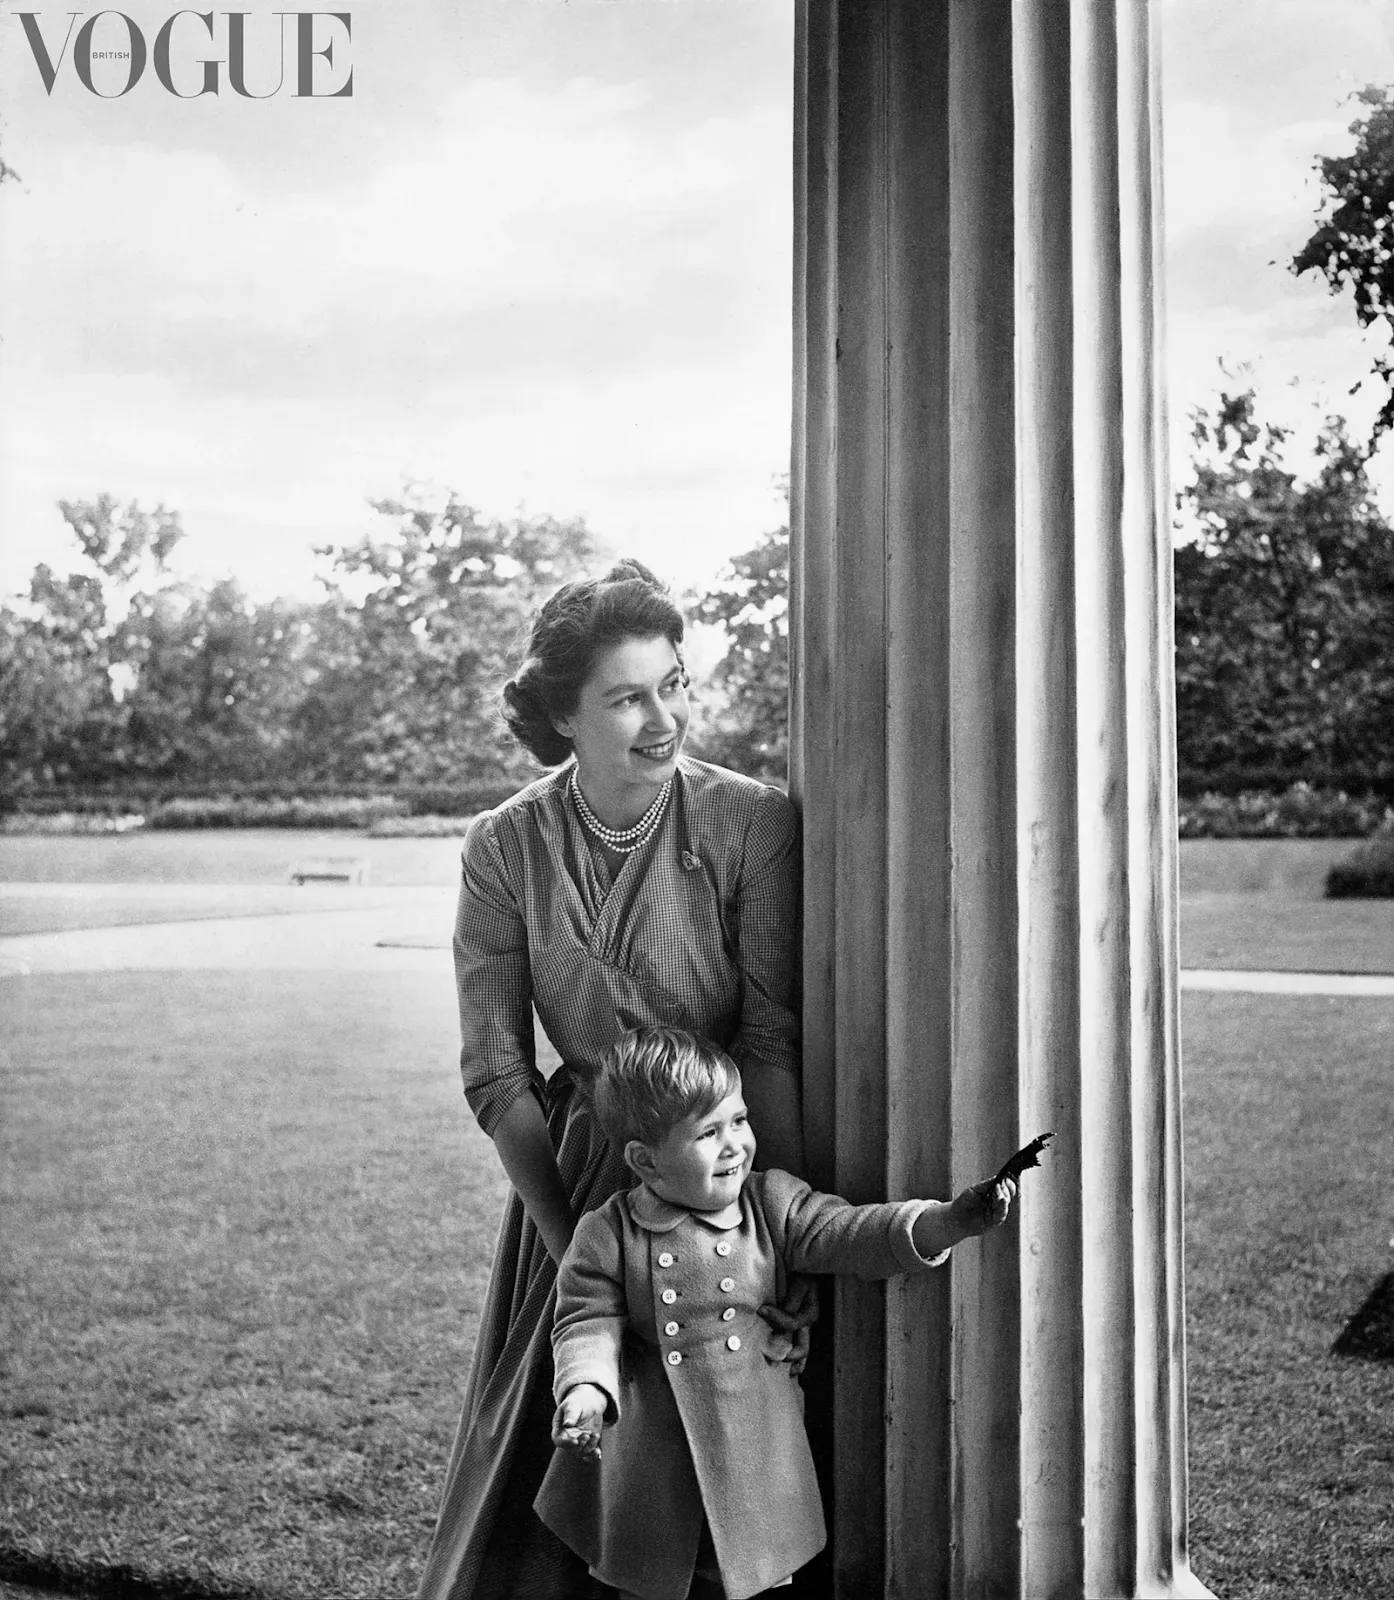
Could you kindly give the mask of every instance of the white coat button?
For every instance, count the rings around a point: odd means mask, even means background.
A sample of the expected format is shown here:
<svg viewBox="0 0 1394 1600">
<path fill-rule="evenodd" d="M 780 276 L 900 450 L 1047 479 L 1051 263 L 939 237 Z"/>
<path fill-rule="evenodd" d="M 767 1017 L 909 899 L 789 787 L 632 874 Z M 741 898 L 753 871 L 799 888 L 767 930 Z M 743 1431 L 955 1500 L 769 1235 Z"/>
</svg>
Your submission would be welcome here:
<svg viewBox="0 0 1394 1600">
<path fill-rule="evenodd" d="M 732 1334 L 726 1341 L 728 1350 L 737 1351 L 741 1348 L 741 1340 L 738 1335 Z"/>
<path fill-rule="evenodd" d="M 674 1304 L 677 1298 L 677 1291 L 670 1288 L 663 1291 L 661 1295 L 662 1302 L 666 1304 Z"/>
<path fill-rule="evenodd" d="M 731 1292 L 735 1287 L 735 1280 L 730 1277 L 725 1277 L 720 1282 L 719 1287 L 722 1292 Z"/>
<path fill-rule="evenodd" d="M 674 1257 L 672 1253 L 664 1251 L 658 1257 L 658 1265 L 663 1268 L 671 1267 L 674 1262 Z"/>
<path fill-rule="evenodd" d="M 719 1256 L 726 1257 L 730 1255 L 732 1248 L 729 1242 L 722 1240 L 715 1245 L 716 1252 Z"/>
<path fill-rule="evenodd" d="M 676 1335 L 679 1331 L 679 1324 L 675 1321 L 669 1321 L 665 1326 L 664 1333 L 670 1337 Z"/>
<path fill-rule="evenodd" d="M 736 1312 L 735 1307 L 728 1307 L 721 1314 L 722 1320 L 728 1322 L 735 1319 Z"/>
<path fill-rule="evenodd" d="M 680 1364 L 683 1358 L 681 1352 L 675 1350 L 669 1352 L 666 1359 L 669 1365 L 675 1367 Z"/>
</svg>

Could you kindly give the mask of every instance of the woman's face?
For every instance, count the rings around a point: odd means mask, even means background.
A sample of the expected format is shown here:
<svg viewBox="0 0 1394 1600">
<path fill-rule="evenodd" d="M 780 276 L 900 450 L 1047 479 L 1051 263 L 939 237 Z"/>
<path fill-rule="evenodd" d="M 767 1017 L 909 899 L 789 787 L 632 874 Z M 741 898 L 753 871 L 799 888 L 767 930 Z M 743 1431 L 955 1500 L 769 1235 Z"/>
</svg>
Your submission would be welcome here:
<svg viewBox="0 0 1394 1600">
<path fill-rule="evenodd" d="M 591 804 L 653 798 L 642 793 L 655 789 L 673 774 L 688 724 L 689 712 L 682 665 L 669 638 L 630 638 L 599 654 L 571 717 L 556 721 L 557 730 L 573 742 L 583 787 Z"/>
</svg>

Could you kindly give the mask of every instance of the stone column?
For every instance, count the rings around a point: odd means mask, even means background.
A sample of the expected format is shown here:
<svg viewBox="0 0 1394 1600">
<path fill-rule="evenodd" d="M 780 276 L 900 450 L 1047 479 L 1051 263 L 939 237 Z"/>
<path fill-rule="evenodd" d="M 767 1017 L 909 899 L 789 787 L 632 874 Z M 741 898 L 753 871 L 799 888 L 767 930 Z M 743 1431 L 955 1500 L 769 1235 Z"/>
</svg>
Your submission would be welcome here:
<svg viewBox="0 0 1394 1600">
<path fill-rule="evenodd" d="M 1157 85 L 1148 0 L 799 0 L 797 11 L 792 780 L 805 817 L 805 1072 L 811 1176 L 853 1199 L 954 1192 L 1045 1129 L 1058 1136 L 1041 1169 L 1026 1174 L 1017 1220 L 932 1279 L 835 1291 L 832 1491 L 835 1593 L 961 1600 L 1205 1596 L 1187 1565 L 1170 568 L 1161 389 Z"/>
</svg>

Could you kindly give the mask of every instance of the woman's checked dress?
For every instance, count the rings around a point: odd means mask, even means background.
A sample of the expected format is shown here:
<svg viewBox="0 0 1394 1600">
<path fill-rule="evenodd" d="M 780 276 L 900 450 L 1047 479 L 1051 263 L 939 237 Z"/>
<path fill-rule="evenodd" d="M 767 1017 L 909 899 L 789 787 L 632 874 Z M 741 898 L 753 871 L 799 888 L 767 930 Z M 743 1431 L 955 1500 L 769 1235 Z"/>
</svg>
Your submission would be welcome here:
<svg viewBox="0 0 1394 1600">
<path fill-rule="evenodd" d="M 581 824 L 567 792 L 569 765 L 533 784 L 473 825 L 466 840 L 454 944 L 466 1095 L 487 1134 L 521 1095 L 534 1093 L 544 1105 L 561 1175 L 577 1215 L 595 1209 L 630 1180 L 592 1115 L 588 1088 L 606 1050 L 625 1030 L 646 1025 L 675 1025 L 713 1038 L 742 1066 L 757 1061 L 797 1074 L 798 830 L 794 808 L 780 791 L 704 763 L 681 757 L 667 810 L 654 836 L 611 878 L 603 854 Z M 509 1193 L 458 1430 L 418 1600 L 573 1600 L 586 1592 L 586 1570 L 537 1519 L 531 1505 L 551 1458 L 551 1333 L 556 1269 L 516 1194 Z M 533 1008 L 565 1064 L 545 1082 L 534 1063 Z"/>
</svg>

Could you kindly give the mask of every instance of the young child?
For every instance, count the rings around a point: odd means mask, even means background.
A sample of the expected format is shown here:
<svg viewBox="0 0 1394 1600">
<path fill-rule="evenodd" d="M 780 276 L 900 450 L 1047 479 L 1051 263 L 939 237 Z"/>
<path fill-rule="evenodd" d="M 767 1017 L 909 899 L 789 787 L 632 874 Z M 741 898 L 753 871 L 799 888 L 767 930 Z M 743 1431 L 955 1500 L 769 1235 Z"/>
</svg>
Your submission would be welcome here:
<svg viewBox="0 0 1394 1600">
<path fill-rule="evenodd" d="M 944 1262 L 951 1246 L 1005 1221 L 1015 1185 L 978 1184 L 950 1203 L 918 1200 L 855 1207 L 779 1170 L 752 1171 L 756 1145 L 735 1065 L 715 1045 L 675 1029 L 647 1028 L 627 1034 L 609 1053 L 595 1087 L 595 1113 L 640 1183 L 582 1218 L 560 1269 L 554 1339 L 557 1450 L 535 1504 L 542 1521 L 627 1600 L 683 1600 L 700 1593 L 742 1600 L 783 1584 L 827 1542 L 821 1503 L 804 1426 L 801 1389 L 778 1356 L 789 1343 L 761 1320 L 760 1307 L 782 1299 L 787 1272 L 837 1273 L 872 1279 L 930 1270 Z"/>
</svg>

